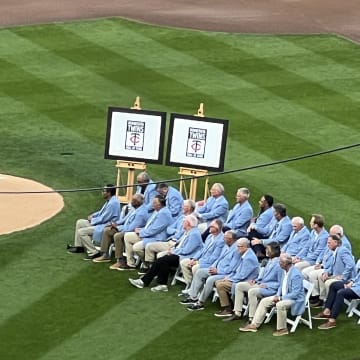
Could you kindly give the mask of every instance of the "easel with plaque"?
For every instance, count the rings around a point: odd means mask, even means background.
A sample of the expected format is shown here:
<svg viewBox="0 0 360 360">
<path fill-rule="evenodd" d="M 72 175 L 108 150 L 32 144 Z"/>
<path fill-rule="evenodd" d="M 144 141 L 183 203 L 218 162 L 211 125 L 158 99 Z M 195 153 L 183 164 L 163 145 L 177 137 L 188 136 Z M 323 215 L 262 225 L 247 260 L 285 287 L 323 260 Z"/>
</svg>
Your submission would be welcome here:
<svg viewBox="0 0 360 360">
<path fill-rule="evenodd" d="M 121 203 L 129 203 L 133 195 L 133 186 L 135 182 L 135 170 L 146 171 L 146 166 L 145 162 L 139 162 L 129 161 L 117 160 L 116 166 L 117 170 L 117 184 L 116 195 Z M 127 170 L 127 176 L 126 191 L 121 195 L 119 195 L 119 188 L 122 184 L 122 180 L 124 177 L 121 172 L 126 170 Z M 140 98 L 138 95 L 135 100 L 134 104 L 131 109 L 141 110 L 140 103 Z"/>
<path fill-rule="evenodd" d="M 209 181 L 208 174 L 208 170 L 204 170 L 182 167 L 181 166 L 178 173 L 180 176 L 180 192 L 184 194 L 186 198 L 196 201 L 197 189 L 198 181 L 198 177 L 205 177 L 204 191 L 204 195 L 203 200 L 206 200 L 209 194 L 209 187 L 208 183 Z M 200 102 L 199 110 L 198 108 L 197 114 L 193 116 L 204 117 L 204 104 Z M 189 192 L 188 194 L 184 177 L 191 177 L 190 184 Z"/>
</svg>

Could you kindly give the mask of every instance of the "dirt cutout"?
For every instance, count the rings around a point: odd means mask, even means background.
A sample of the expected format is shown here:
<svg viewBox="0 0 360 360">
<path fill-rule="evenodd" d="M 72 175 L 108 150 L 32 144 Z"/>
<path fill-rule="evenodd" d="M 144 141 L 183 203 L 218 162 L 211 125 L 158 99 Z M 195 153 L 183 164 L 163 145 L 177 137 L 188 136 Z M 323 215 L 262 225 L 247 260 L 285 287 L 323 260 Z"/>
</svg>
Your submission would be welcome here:
<svg viewBox="0 0 360 360">
<path fill-rule="evenodd" d="M 61 211 L 64 206 L 64 202 L 62 196 L 57 193 L 18 194 L 4 194 L 4 192 L 29 192 L 54 191 L 50 188 L 32 180 L 6 175 L 0 174 L 0 235 L 22 230 L 33 227 L 52 217 Z"/>
</svg>

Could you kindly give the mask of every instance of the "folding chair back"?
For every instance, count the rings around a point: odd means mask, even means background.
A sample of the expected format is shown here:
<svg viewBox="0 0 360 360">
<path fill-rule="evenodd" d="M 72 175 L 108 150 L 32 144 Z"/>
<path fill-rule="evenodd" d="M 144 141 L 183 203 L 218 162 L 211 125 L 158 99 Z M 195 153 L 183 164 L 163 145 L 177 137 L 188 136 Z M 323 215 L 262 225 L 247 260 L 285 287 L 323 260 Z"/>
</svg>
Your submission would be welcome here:
<svg viewBox="0 0 360 360">
<path fill-rule="evenodd" d="M 305 292 L 305 310 L 303 314 L 299 315 L 298 315 L 293 319 L 287 318 L 287 323 L 291 325 L 291 327 L 290 332 L 294 333 L 299 323 L 301 322 L 308 326 L 311 330 L 312 328 L 312 322 L 310 306 L 309 300 L 314 287 L 314 285 L 308 281 L 304 279 L 303 281 L 303 285 Z M 266 314 L 266 318 L 264 322 L 264 323 L 268 323 L 276 312 L 276 306 L 275 306 L 271 308 L 270 312 Z M 307 312 L 307 318 L 303 317 Z"/>
</svg>

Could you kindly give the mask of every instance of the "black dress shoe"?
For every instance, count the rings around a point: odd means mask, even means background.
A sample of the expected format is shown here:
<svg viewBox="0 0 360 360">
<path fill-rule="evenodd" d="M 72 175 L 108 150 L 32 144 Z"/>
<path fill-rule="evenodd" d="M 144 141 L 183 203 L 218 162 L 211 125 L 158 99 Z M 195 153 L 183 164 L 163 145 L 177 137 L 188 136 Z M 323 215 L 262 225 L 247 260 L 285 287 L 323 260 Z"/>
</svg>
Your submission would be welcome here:
<svg viewBox="0 0 360 360">
<path fill-rule="evenodd" d="M 82 260 L 92 260 L 101 256 L 101 253 L 99 252 L 96 253 L 92 255 L 89 255 Z"/>
<path fill-rule="evenodd" d="M 68 249 L 68 253 L 84 253 L 85 251 L 83 247 L 73 247 Z"/>
</svg>

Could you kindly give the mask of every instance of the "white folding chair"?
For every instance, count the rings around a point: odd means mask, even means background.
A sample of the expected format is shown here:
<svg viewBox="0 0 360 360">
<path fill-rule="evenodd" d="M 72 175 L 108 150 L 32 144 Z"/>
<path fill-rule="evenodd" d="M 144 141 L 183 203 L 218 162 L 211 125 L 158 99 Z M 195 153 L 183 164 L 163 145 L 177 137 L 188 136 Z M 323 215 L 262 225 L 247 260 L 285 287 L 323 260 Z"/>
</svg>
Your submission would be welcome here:
<svg viewBox="0 0 360 360">
<path fill-rule="evenodd" d="M 303 285 L 305 292 L 305 310 L 303 314 L 299 315 L 298 315 L 293 319 L 287 318 L 287 323 L 291 325 L 290 333 L 296 332 L 295 331 L 299 323 L 301 322 L 308 326 L 311 330 L 312 328 L 312 322 L 310 306 L 309 299 L 313 290 L 314 285 L 308 281 L 304 279 L 303 281 Z M 271 308 L 270 312 L 266 314 L 266 318 L 264 322 L 264 323 L 268 323 L 276 312 L 276 306 L 275 306 Z M 306 312 L 307 314 L 307 318 L 302 317 Z"/>
<path fill-rule="evenodd" d="M 214 292 L 213 295 L 212 302 L 216 302 L 218 300 L 219 296 L 216 286 L 214 286 L 213 291 Z"/>
<path fill-rule="evenodd" d="M 360 304 L 360 299 L 352 299 L 348 307 L 348 317 L 352 317 L 354 314 L 358 316 L 359 318 L 357 324 L 360 324 L 360 308 L 358 308 Z"/>
<path fill-rule="evenodd" d="M 177 268 L 172 280 L 171 283 L 172 286 L 176 284 L 176 281 L 179 281 L 187 285 L 188 285 L 185 280 L 183 276 L 182 277 L 181 266 L 177 266 L 179 267 Z"/>
</svg>

